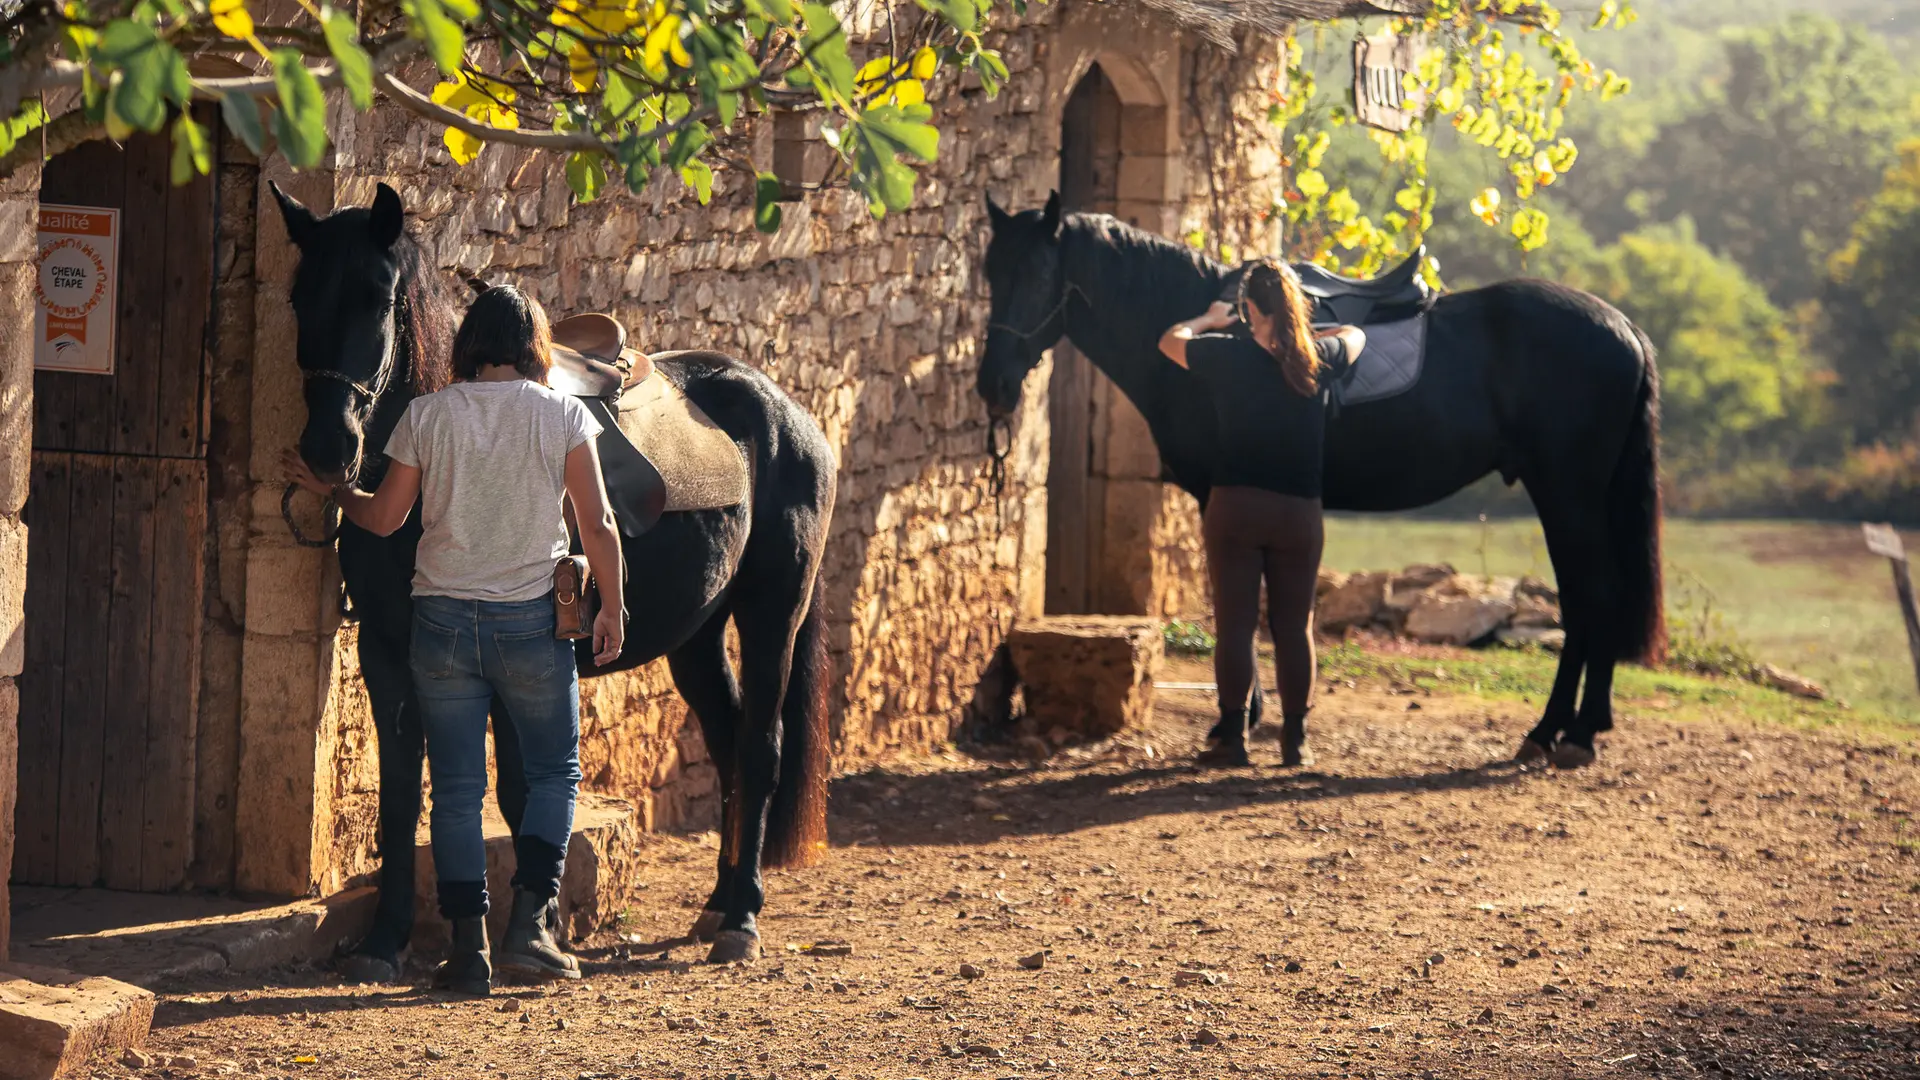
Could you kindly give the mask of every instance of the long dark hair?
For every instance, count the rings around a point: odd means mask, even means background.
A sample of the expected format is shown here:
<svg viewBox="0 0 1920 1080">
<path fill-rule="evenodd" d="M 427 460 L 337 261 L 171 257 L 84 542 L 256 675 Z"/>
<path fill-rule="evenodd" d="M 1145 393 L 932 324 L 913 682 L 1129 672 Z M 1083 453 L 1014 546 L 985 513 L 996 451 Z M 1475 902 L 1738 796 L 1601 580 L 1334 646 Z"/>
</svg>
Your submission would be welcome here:
<svg viewBox="0 0 1920 1080">
<path fill-rule="evenodd" d="M 1310 332 L 1311 307 L 1302 291 L 1297 274 L 1291 268 L 1262 258 L 1252 264 L 1241 279 L 1238 305 L 1242 319 L 1247 321 L 1244 309 L 1249 304 L 1275 321 L 1276 357 L 1289 384 L 1296 393 L 1309 397 L 1318 392 L 1321 363 Z"/>
<path fill-rule="evenodd" d="M 404 364 L 413 394 L 428 394 L 444 388 L 453 378 L 448 358 L 454 331 L 454 316 L 457 311 L 456 295 L 441 273 L 430 264 L 421 241 L 406 232 L 394 244 L 399 282 L 396 292 L 396 362 Z"/>
<path fill-rule="evenodd" d="M 539 302 L 509 284 L 489 288 L 472 303 L 455 336 L 452 349 L 453 377 L 471 381 L 487 366 L 509 366 L 528 379 L 545 384 L 552 364 L 551 339 L 548 317 Z"/>
</svg>

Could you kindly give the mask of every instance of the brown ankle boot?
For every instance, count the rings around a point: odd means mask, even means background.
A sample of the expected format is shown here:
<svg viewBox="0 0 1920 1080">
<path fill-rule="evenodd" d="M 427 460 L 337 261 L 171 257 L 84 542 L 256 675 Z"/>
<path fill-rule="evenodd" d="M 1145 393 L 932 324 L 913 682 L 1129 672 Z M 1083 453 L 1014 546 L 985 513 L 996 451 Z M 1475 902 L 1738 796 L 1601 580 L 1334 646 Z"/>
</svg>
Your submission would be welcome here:
<svg viewBox="0 0 1920 1080">
<path fill-rule="evenodd" d="M 1284 718 L 1281 734 L 1282 765 L 1289 768 L 1305 766 L 1313 764 L 1313 757 L 1307 746 L 1307 739 L 1304 716 Z"/>
</svg>

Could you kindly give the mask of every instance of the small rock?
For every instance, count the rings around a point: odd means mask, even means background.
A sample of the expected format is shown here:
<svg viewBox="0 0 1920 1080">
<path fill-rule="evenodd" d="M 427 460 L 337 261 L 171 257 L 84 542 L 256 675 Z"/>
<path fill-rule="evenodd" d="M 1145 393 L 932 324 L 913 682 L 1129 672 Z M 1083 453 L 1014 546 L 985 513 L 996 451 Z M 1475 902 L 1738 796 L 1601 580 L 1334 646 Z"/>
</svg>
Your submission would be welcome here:
<svg viewBox="0 0 1920 1080">
<path fill-rule="evenodd" d="M 1552 996 L 1564 995 L 1566 992 L 1564 988 L 1554 984 L 1549 983 L 1542 986 L 1542 993 Z"/>
<path fill-rule="evenodd" d="M 676 1017 L 667 1017 L 666 1023 L 667 1031 L 691 1031 L 703 1029 L 706 1025 L 696 1017 Z"/>
<path fill-rule="evenodd" d="M 556 1018 L 554 1026 L 554 1030 L 563 1031 L 569 1030 L 570 1025 L 565 1018 Z"/>
<path fill-rule="evenodd" d="M 524 1008 L 524 1004 L 519 998 L 505 998 L 497 1006 L 497 1011 L 504 1013 L 518 1013 Z"/>
<path fill-rule="evenodd" d="M 1438 966 L 1444 963 L 1446 959 L 1444 954 L 1436 952 L 1428 957 L 1427 963 L 1433 966 Z"/>
<path fill-rule="evenodd" d="M 1019 966 L 1028 970 L 1042 970 L 1046 964 L 1046 952 L 1043 950 L 1028 956 L 1018 959 Z"/>
<path fill-rule="evenodd" d="M 176 1069 L 192 1069 L 197 1067 L 197 1059 L 189 1055 L 173 1055 L 166 1059 L 166 1067 Z"/>
<path fill-rule="evenodd" d="M 427 1047 L 424 1051 L 426 1058 L 430 1060 L 437 1061 L 445 1060 L 449 1055 L 445 1052 L 433 1047 Z"/>
<path fill-rule="evenodd" d="M 1820 684 L 1805 677 L 1766 663 L 1759 668 L 1760 679 L 1765 685 L 1797 697 L 1818 701 L 1828 700 L 1828 691 Z"/>
<path fill-rule="evenodd" d="M 1683 979 L 1687 977 L 1689 970 L 1688 965 L 1677 965 L 1669 970 L 1668 973 L 1672 978 L 1679 979 Z"/>
<path fill-rule="evenodd" d="M 1193 969 L 1182 969 L 1175 972 L 1174 985 L 1179 986 L 1216 986 L 1224 984 L 1227 980 L 1225 976 L 1213 971 Z"/>
<path fill-rule="evenodd" d="M 1335 960 L 1332 964 L 1333 969 L 1345 971 L 1346 967 L 1343 961 L 1339 960 Z"/>
<path fill-rule="evenodd" d="M 964 1053 L 968 1056 L 982 1057 L 990 1059 L 1003 1059 L 1005 1055 L 1003 1051 L 995 1047 L 984 1044 L 971 1044 L 962 1048 Z"/>
<path fill-rule="evenodd" d="M 1288 973 L 1299 973 L 1305 970 L 1303 966 L 1298 960 L 1287 961 L 1284 970 Z"/>
<path fill-rule="evenodd" d="M 971 963 L 962 963 L 957 972 L 962 979 L 973 980 L 983 977 L 985 973 L 983 969 Z"/>
<path fill-rule="evenodd" d="M 1197 1031 L 1193 1040 L 1194 1044 L 1206 1046 L 1218 1045 L 1221 1041 L 1219 1036 L 1210 1030 L 1202 1028 Z"/>
<path fill-rule="evenodd" d="M 1409 701 L 1406 707 L 1406 711 L 1421 711 L 1422 707 L 1420 703 L 1416 701 Z"/>
<path fill-rule="evenodd" d="M 1475 1020 L 1476 1024 L 1490 1024 L 1494 1021 L 1495 1015 L 1491 1007 L 1485 1007 Z"/>
<path fill-rule="evenodd" d="M 122 1064 L 129 1068 L 136 1069 L 143 1069 L 153 1065 L 153 1057 L 136 1048 L 129 1047 L 124 1052 L 121 1059 Z"/>
</svg>

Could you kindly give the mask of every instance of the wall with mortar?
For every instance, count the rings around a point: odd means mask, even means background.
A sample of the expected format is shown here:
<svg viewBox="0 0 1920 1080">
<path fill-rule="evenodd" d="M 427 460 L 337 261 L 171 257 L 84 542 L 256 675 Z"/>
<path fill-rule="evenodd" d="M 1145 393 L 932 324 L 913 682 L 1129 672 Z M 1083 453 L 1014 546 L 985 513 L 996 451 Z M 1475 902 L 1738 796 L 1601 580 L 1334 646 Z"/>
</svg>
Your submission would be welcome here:
<svg viewBox="0 0 1920 1080">
<path fill-rule="evenodd" d="M 24 661 L 25 642 L 23 620 L 28 534 L 20 516 L 28 495 L 31 447 L 33 335 L 22 328 L 33 326 L 35 300 L 33 282 L 39 182 L 39 164 L 32 163 L 0 182 L 0 326 L 11 328 L 0 336 L 0 871 L 12 866 L 18 775 L 18 694 L 16 683 Z M 6 873 L 0 873 L 0 960 L 6 960 L 10 938 L 10 907 Z"/>
<path fill-rule="evenodd" d="M 1278 68 L 1273 46 L 1249 46 L 1233 56 L 1196 48 L 1167 26 L 1084 0 L 1037 5 L 1001 42 L 1014 82 L 999 98 L 960 88 L 944 99 L 941 161 L 928 168 L 915 208 L 876 222 L 861 201 L 840 191 L 788 206 L 784 230 L 769 238 L 752 229 L 752 179 L 723 172 L 706 207 L 664 172 L 645 192 L 574 204 L 556 158 L 496 145 L 465 169 L 453 166 L 436 131 L 389 105 L 363 115 L 335 109 L 333 170 L 294 177 L 271 157 L 251 182 L 257 215 L 250 349 L 233 348 L 250 359 L 248 440 L 229 447 L 245 465 L 246 511 L 231 514 L 245 566 L 230 571 L 246 615 L 239 640 L 237 885 L 272 892 L 330 891 L 369 869 L 374 848 L 375 747 L 353 651 L 353 627 L 338 624 L 332 559 L 295 547 L 279 517 L 278 451 L 294 441 L 303 418 L 286 295 L 293 255 L 262 185 L 270 175 L 316 210 L 368 203 L 379 181 L 402 193 L 415 231 L 444 269 L 522 285 L 557 312 L 612 311 L 642 349 L 720 348 L 759 365 L 817 417 L 841 462 L 838 503 L 823 571 L 836 677 L 835 744 L 840 764 L 926 749 L 950 739 L 978 680 L 1014 617 L 1040 611 L 1045 564 L 1048 364 L 1030 376 L 1000 499 L 986 487 L 986 415 L 972 388 L 985 317 L 985 193 L 1012 207 L 1038 206 L 1058 179 L 1061 106 L 1092 62 L 1150 56 L 1177 140 L 1154 228 L 1177 236 L 1199 228 L 1243 250 L 1272 250 L 1275 227 L 1262 218 L 1279 171 L 1278 133 L 1263 120 Z M 651 828 L 708 828 L 716 819 L 717 779 L 662 663 L 584 685 L 582 765 L 588 788 L 633 799 Z M 1132 554 L 1149 574 L 1152 611 L 1204 607 L 1193 501 L 1161 489 L 1151 468 L 1138 479 L 1154 511 Z M 762 168 L 772 158 L 770 130 L 751 135 Z"/>
</svg>

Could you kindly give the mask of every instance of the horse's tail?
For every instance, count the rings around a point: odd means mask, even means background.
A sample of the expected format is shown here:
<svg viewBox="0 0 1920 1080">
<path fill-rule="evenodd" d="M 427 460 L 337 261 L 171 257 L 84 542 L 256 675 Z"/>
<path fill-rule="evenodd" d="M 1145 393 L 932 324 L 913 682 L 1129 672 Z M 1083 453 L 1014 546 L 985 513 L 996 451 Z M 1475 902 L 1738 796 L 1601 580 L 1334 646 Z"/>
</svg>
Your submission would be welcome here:
<svg viewBox="0 0 1920 1080">
<path fill-rule="evenodd" d="M 1664 660 L 1667 646 L 1662 558 L 1662 500 L 1659 475 L 1659 382 L 1655 347 L 1637 326 L 1632 329 L 1643 362 L 1643 375 L 1628 438 L 1612 476 L 1607 496 L 1609 530 L 1624 582 L 1619 633 L 1620 658 L 1651 664 Z"/>
<path fill-rule="evenodd" d="M 796 634 L 790 675 L 781 711 L 782 739 L 779 776 L 767 823 L 762 861 L 769 868 L 813 866 L 824 859 L 827 847 L 827 801 L 830 766 L 829 694 L 831 670 L 827 636 L 824 575 L 816 573 L 808 611 Z"/>
</svg>

